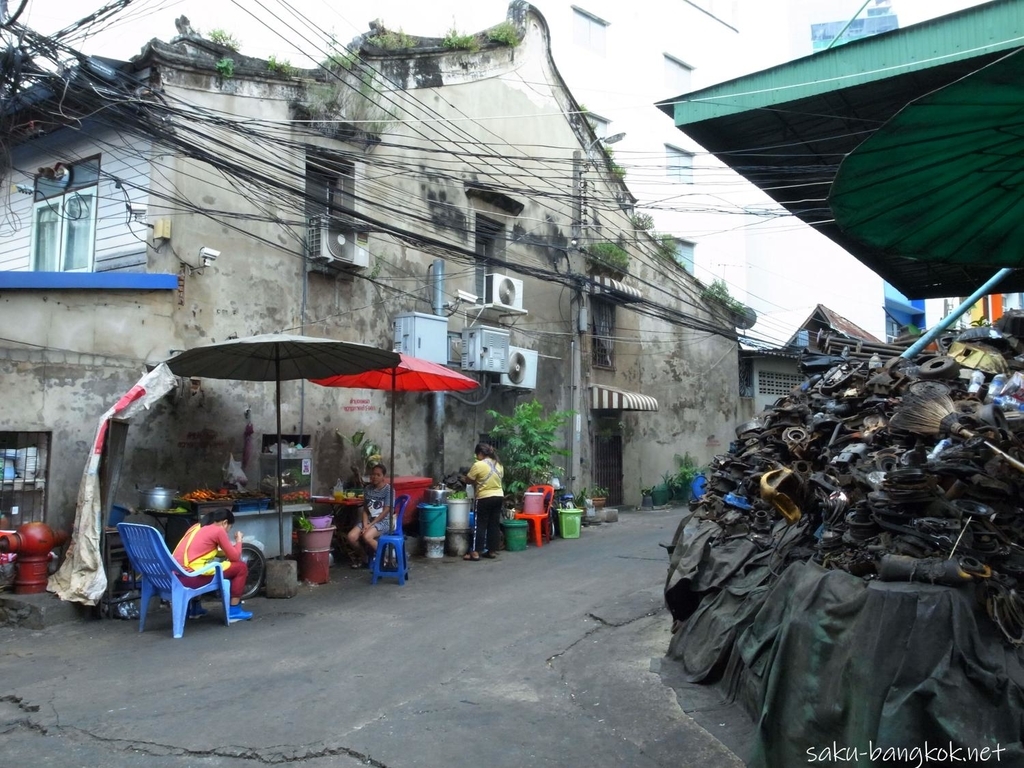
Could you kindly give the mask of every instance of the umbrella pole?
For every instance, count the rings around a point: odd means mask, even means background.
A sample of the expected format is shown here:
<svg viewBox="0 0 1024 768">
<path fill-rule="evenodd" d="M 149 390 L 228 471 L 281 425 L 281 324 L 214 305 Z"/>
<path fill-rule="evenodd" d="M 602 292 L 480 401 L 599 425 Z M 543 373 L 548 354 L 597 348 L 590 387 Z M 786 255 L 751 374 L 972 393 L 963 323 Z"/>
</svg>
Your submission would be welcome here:
<svg viewBox="0 0 1024 768">
<path fill-rule="evenodd" d="M 395 411 L 396 389 L 396 369 L 392 367 L 391 406 L 391 424 L 390 447 L 390 464 L 392 496 L 392 504 L 394 503 L 395 493 L 394 485 L 395 473 L 395 436 L 396 416 Z M 392 527 L 388 530 L 393 530 L 397 525 L 397 521 L 394 521 Z"/>
<path fill-rule="evenodd" d="M 279 529 L 279 559 L 284 559 L 285 555 L 283 529 L 284 531 L 284 521 L 282 495 L 282 481 L 281 477 L 282 469 L 281 424 L 281 396 L 280 359 L 275 359 L 276 385 L 276 418 L 277 436 L 276 459 L 276 472 L 277 506 Z"/>
</svg>

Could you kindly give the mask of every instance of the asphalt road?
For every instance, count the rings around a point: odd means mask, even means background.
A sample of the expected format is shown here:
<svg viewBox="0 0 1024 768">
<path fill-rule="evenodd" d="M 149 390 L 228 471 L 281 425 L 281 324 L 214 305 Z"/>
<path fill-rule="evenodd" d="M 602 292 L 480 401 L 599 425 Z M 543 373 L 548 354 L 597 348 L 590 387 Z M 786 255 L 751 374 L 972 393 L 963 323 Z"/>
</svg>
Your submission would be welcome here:
<svg viewBox="0 0 1024 768">
<path fill-rule="evenodd" d="M 202 619 L 189 621 L 183 639 L 172 640 L 169 609 L 151 611 L 144 634 L 137 633 L 137 622 L 114 620 L 62 624 L 42 631 L 0 627 L 0 756 L 39 766 L 240 767 L 295 762 L 310 766 L 437 766 L 638 768 L 739 767 L 743 763 L 683 712 L 657 672 L 669 640 L 670 619 L 661 599 L 668 558 L 656 543 L 670 540 L 682 510 L 621 513 L 619 522 L 584 529 L 580 540 L 557 540 L 539 549 L 502 553 L 497 561 L 414 560 L 411 580 L 401 588 L 392 579 L 370 586 L 368 572 L 332 567 L 330 585 L 301 587 L 298 596 L 287 600 L 251 599 L 245 606 L 256 614 L 251 622 L 224 627 L 217 607 Z"/>
</svg>

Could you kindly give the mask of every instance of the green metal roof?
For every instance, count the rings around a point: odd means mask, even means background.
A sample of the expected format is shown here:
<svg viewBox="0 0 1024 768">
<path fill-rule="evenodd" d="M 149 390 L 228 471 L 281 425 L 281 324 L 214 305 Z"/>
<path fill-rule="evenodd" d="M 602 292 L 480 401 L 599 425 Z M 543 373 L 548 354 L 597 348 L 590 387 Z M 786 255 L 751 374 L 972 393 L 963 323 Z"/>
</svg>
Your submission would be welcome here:
<svg viewBox="0 0 1024 768">
<path fill-rule="evenodd" d="M 994 269 L 968 264 L 935 264 L 898 257 L 867 246 L 844 233 L 835 223 L 826 200 L 840 161 L 912 100 L 948 85 L 1024 45 L 1024 0 L 998 0 L 918 25 L 856 41 L 756 73 L 658 103 L 680 129 L 804 221 L 816 227 L 909 297 L 919 298 L 967 295 L 987 280 Z M 1024 290 L 1024 273 L 1018 272 L 999 285 L 1006 292 Z"/>
</svg>

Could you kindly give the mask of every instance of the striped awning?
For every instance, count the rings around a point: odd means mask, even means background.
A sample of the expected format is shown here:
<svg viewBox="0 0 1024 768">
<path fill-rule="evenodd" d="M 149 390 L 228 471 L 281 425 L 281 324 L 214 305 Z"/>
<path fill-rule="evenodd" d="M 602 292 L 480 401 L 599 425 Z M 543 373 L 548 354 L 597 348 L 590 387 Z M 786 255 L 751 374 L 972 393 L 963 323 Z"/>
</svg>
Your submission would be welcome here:
<svg viewBox="0 0 1024 768">
<path fill-rule="evenodd" d="M 658 403 L 655 398 L 641 394 L 601 385 L 591 385 L 591 409 L 596 410 L 654 411 L 658 411 Z"/>
<path fill-rule="evenodd" d="M 641 291 L 623 282 L 603 275 L 593 276 L 593 293 L 596 295 L 606 295 L 617 300 L 625 302 L 642 301 L 643 295 Z"/>
</svg>

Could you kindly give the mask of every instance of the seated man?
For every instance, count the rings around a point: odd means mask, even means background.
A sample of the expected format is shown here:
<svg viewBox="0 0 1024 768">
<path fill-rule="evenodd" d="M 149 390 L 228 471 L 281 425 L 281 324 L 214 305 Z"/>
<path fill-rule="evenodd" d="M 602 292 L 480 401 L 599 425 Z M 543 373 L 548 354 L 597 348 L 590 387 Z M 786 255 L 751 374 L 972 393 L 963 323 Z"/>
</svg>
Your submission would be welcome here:
<svg viewBox="0 0 1024 768">
<path fill-rule="evenodd" d="M 355 569 L 366 567 L 369 558 L 373 558 L 378 545 L 377 538 L 390 530 L 390 518 L 393 502 L 391 485 L 387 482 L 387 471 L 384 465 L 378 463 L 372 467 L 370 475 L 370 485 L 365 488 L 363 504 L 361 508 L 361 520 L 347 534 L 347 541 L 357 553 L 351 567 Z"/>
</svg>

